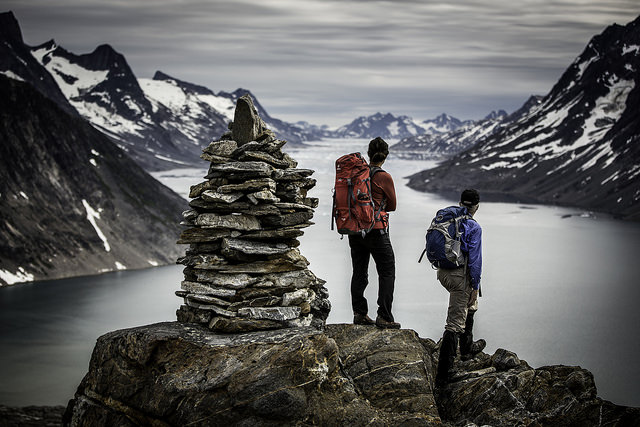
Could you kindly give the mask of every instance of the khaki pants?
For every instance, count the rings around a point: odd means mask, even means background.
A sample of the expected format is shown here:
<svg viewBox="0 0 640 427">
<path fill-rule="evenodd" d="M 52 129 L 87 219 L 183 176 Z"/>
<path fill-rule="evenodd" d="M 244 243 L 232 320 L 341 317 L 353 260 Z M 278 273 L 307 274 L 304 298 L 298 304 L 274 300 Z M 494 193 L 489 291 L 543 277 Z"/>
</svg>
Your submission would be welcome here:
<svg viewBox="0 0 640 427">
<path fill-rule="evenodd" d="M 472 290 L 470 276 L 464 267 L 454 269 L 438 269 L 437 274 L 437 278 L 442 285 L 450 294 L 445 330 L 460 334 L 464 332 L 466 319 L 468 311 L 477 311 L 478 307 L 478 302 L 476 301 L 472 307 L 467 307 Z"/>
</svg>

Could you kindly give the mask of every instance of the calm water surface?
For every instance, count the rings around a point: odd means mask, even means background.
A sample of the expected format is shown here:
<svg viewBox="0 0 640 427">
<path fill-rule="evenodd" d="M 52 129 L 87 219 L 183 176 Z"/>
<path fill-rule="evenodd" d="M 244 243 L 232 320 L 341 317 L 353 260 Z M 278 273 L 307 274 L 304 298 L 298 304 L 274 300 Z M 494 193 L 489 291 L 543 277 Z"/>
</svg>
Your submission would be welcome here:
<svg viewBox="0 0 640 427">
<path fill-rule="evenodd" d="M 502 347 L 513 351 L 534 367 L 554 364 L 579 365 L 594 373 L 600 397 L 623 405 L 640 406 L 640 342 L 638 338 L 640 289 L 635 261 L 640 249 L 640 224 L 616 221 L 603 216 L 581 218 L 579 210 L 529 205 L 483 203 L 476 217 L 483 228 L 483 296 L 476 319 L 475 337 L 487 339 L 487 353 Z M 183 277 L 179 265 L 144 270 L 110 273 L 105 275 L 26 284 L 0 289 L 0 403 L 12 405 L 45 404 L 67 404 L 87 369 L 91 351 L 98 336 L 116 329 L 172 320 L 181 301 L 173 295 Z M 393 314 L 403 327 L 416 330 L 422 336 L 438 340 L 443 331 L 448 294 L 438 283 L 430 266 L 416 263 L 424 243 L 424 233 L 436 210 L 456 202 L 406 188 L 402 177 L 431 166 L 434 162 L 401 160 L 392 156 L 383 167 L 394 177 L 398 194 L 398 211 L 391 214 L 391 236 L 398 266 Z M 311 263 L 309 269 L 327 281 L 332 307 L 328 323 L 350 322 L 352 318 L 349 295 L 350 266 L 348 242 L 329 230 L 334 159 L 345 152 L 366 151 L 367 140 L 317 142 L 312 149 L 289 151 L 302 167 L 314 169 L 318 184 L 311 195 L 321 199 L 312 225 L 301 239 L 301 250 Z M 207 173 L 202 170 L 179 170 L 156 174 L 159 179 L 184 194 Z M 376 281 L 367 289 L 371 315 L 375 317 Z M 370 277 L 376 278 L 372 263 Z"/>
</svg>

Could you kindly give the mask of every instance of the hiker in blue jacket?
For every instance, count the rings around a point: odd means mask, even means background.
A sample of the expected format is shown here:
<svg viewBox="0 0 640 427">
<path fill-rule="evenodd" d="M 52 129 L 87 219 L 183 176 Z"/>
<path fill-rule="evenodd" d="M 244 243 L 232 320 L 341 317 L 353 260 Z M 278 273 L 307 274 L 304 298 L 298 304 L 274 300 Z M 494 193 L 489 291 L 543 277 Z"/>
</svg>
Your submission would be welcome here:
<svg viewBox="0 0 640 427">
<path fill-rule="evenodd" d="M 438 268 L 437 277 L 442 286 L 449 292 L 449 302 L 445 330 L 441 343 L 436 379 L 436 386 L 443 386 L 451 381 L 451 371 L 459 343 L 462 360 L 468 360 L 483 350 L 486 345 L 485 339 L 474 342 L 472 332 L 474 321 L 474 316 L 478 308 L 478 296 L 480 289 L 482 266 L 481 241 L 482 237 L 482 230 L 479 224 L 473 218 L 464 220 L 460 222 L 461 234 L 461 249 L 467 260 L 464 266 L 451 269 Z M 478 191 L 471 189 L 462 191 L 460 205 L 472 218 L 479 208 L 480 197 Z"/>
</svg>

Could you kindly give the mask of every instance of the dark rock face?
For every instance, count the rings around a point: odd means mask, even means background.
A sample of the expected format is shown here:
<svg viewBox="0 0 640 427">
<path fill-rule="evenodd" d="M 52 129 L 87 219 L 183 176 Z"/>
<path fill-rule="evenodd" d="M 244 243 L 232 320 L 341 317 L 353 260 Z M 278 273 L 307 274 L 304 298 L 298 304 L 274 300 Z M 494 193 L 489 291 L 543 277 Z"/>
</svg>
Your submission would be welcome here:
<svg viewBox="0 0 640 427">
<path fill-rule="evenodd" d="M 41 93 L 56 103 L 61 108 L 70 114 L 77 115 L 77 111 L 71 105 L 57 85 L 53 78 L 38 62 L 33 56 L 29 47 L 24 44 L 21 31 L 18 22 L 12 12 L 0 13 L 0 73 L 4 73 L 15 78 L 28 82 Z"/>
<path fill-rule="evenodd" d="M 177 221 L 186 204 L 184 200 L 147 174 L 120 149 L 83 119 L 70 115 L 26 83 L 0 76 L 0 218 L 0 286 L 17 282 L 93 274 L 124 268 L 142 268 L 171 263 L 180 252 L 174 241 L 181 231 Z"/>
<path fill-rule="evenodd" d="M 19 25 L 15 17 L 12 12 L 4 12 L 0 14 L 0 37 L 5 40 L 10 41 L 15 41 L 23 44 L 23 39 Z"/>
<path fill-rule="evenodd" d="M 203 327 L 171 322 L 112 332 L 99 338 L 89 368 L 65 414 L 64 424 L 72 426 L 108 425 L 130 426 L 145 425 L 352 425 L 356 426 L 377 425 L 516 425 L 640 425 L 640 409 L 621 407 L 597 398 L 592 374 L 578 367 L 553 366 L 533 369 L 511 352 L 499 350 L 492 356 L 481 354 L 474 360 L 456 363 L 460 370 L 457 380 L 434 395 L 433 379 L 438 347 L 433 341 L 420 338 L 411 330 L 382 330 L 372 327 L 353 325 L 328 325 L 324 332 L 311 328 L 298 328 L 228 335 L 215 334 Z"/>
</svg>

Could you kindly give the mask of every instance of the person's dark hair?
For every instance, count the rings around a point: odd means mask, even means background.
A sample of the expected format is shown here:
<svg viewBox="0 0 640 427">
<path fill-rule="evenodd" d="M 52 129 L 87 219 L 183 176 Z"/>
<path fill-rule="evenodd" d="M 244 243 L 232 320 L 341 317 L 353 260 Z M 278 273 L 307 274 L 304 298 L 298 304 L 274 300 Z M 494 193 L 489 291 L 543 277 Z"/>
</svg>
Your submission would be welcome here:
<svg viewBox="0 0 640 427">
<path fill-rule="evenodd" d="M 467 207 L 471 207 L 477 205 L 480 201 L 480 197 L 478 191 L 474 189 L 466 189 L 462 192 L 460 201 L 463 205 Z"/>
<path fill-rule="evenodd" d="M 388 145 L 381 137 L 377 137 L 370 141 L 368 149 L 368 156 L 371 162 L 377 163 L 385 160 L 389 153 Z"/>
</svg>

